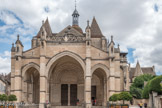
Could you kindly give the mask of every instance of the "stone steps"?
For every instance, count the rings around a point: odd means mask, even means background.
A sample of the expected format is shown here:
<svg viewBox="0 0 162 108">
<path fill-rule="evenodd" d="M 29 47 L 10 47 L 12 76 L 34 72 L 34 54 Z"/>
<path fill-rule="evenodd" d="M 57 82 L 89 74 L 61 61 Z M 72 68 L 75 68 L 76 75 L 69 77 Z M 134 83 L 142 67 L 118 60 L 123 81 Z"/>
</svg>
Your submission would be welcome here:
<svg viewBox="0 0 162 108">
<path fill-rule="evenodd" d="M 84 108 L 81 106 L 51 106 L 51 108 Z M 92 106 L 92 108 L 105 108 L 102 106 Z"/>
</svg>

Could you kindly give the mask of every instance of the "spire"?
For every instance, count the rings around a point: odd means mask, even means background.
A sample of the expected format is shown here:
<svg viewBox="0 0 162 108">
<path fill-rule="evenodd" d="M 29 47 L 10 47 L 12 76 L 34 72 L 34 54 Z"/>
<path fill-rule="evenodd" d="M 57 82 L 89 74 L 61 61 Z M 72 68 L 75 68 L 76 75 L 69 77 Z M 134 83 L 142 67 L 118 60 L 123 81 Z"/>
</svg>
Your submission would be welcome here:
<svg viewBox="0 0 162 108">
<path fill-rule="evenodd" d="M 76 0 L 75 1 L 75 11 L 76 9 Z"/>
<path fill-rule="evenodd" d="M 96 20 L 94 16 L 91 26 L 91 32 L 92 38 L 101 38 L 103 36 L 99 26 L 98 25 Z"/>
<path fill-rule="evenodd" d="M 19 35 L 18 33 L 16 43 L 14 44 L 20 44 L 23 48 L 23 45 L 21 41 L 19 39 Z"/>
<path fill-rule="evenodd" d="M 87 20 L 87 25 L 86 29 L 89 29 L 90 28 L 89 24 L 89 20 Z"/>
<path fill-rule="evenodd" d="M 52 31 L 48 20 L 48 16 L 46 20 L 45 23 L 43 19 L 42 24 L 42 25 L 39 32 L 38 31 L 37 37 L 40 38 L 41 34 L 43 29 L 42 29 L 44 26 L 46 33 L 47 31 L 47 36 L 51 36 L 52 35 Z"/>
<path fill-rule="evenodd" d="M 79 25 L 79 14 L 76 8 L 76 0 L 75 1 L 75 9 L 72 15 L 73 19 L 72 18 L 73 22 L 72 20 L 72 25 Z"/>
<path fill-rule="evenodd" d="M 143 74 L 139 61 L 137 59 L 137 62 L 135 70 L 134 76 L 138 76 L 142 74 Z"/>
<path fill-rule="evenodd" d="M 13 44 L 12 42 L 12 45 L 11 52 L 15 52 L 14 42 Z"/>
</svg>

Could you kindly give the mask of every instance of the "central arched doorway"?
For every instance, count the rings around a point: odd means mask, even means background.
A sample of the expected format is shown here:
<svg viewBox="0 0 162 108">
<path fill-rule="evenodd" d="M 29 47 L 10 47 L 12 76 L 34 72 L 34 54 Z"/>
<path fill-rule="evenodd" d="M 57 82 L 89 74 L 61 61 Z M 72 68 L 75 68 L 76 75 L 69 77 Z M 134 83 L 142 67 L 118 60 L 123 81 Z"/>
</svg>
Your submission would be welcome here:
<svg viewBox="0 0 162 108">
<path fill-rule="evenodd" d="M 77 60 L 70 56 L 66 55 L 62 57 L 61 57 L 54 62 L 51 66 L 49 74 L 49 100 L 52 106 L 76 106 L 78 102 L 81 105 L 83 103 L 84 99 L 84 72 L 81 65 L 80 64 Z"/>
</svg>

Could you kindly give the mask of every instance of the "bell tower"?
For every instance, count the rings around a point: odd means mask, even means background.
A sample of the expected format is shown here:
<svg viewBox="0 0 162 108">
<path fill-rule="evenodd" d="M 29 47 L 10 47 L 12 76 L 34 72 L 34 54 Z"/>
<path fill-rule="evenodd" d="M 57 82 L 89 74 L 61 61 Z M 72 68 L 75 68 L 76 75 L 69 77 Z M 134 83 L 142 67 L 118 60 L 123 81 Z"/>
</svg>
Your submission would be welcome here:
<svg viewBox="0 0 162 108">
<path fill-rule="evenodd" d="M 75 9 L 72 15 L 72 24 L 73 26 L 76 25 L 78 26 L 79 24 L 79 14 L 76 8 L 76 0 L 75 1 Z"/>
</svg>

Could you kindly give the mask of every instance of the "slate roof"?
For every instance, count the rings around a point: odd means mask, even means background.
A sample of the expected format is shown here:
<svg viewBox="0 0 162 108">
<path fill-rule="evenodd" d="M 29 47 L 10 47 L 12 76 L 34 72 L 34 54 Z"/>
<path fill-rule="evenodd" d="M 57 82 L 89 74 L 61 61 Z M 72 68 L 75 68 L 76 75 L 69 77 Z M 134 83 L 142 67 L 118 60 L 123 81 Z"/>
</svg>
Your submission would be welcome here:
<svg viewBox="0 0 162 108">
<path fill-rule="evenodd" d="M 99 38 L 103 37 L 102 33 L 100 29 L 99 25 L 98 25 L 96 20 L 94 16 L 91 26 L 91 37 L 94 38 Z"/>
<path fill-rule="evenodd" d="M 10 74 L 3 76 L 5 75 L 0 75 L 0 80 L 4 82 L 5 84 L 9 84 L 10 86 L 11 82 L 11 73 L 8 73 Z"/>
<path fill-rule="evenodd" d="M 155 75 L 155 73 L 152 67 L 142 67 L 141 69 L 144 74 L 148 74 Z M 134 75 L 136 68 L 130 68 L 130 73 L 129 76 L 131 80 L 134 76 Z"/>
<path fill-rule="evenodd" d="M 20 44 L 23 48 L 23 45 L 21 41 L 19 40 L 19 36 L 18 34 L 16 42 L 14 43 L 16 44 Z"/>
<path fill-rule="evenodd" d="M 48 17 L 45 22 L 41 27 L 39 32 L 38 33 L 36 37 L 39 38 L 41 37 L 42 29 L 42 27 L 44 27 L 47 33 L 47 36 L 52 36 L 52 32 L 48 19 Z"/>
</svg>

